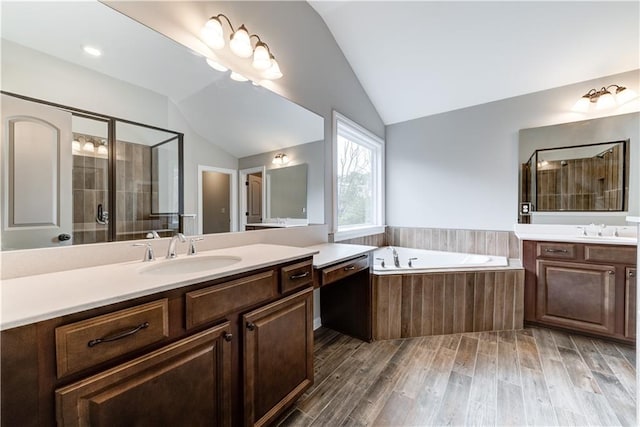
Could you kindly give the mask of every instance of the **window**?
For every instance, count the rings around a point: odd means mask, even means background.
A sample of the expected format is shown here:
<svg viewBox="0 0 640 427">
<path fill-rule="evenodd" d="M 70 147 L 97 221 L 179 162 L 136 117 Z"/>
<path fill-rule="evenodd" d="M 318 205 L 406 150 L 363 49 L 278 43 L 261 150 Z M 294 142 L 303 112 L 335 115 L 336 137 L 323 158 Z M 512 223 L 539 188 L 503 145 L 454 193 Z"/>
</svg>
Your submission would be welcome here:
<svg viewBox="0 0 640 427">
<path fill-rule="evenodd" d="M 372 229 L 382 227 L 383 223 L 383 155 L 384 141 L 350 120 L 334 111 L 333 116 L 334 144 L 334 191 L 336 203 L 334 209 L 334 231 L 342 238 L 354 237 L 383 231 Z"/>
</svg>

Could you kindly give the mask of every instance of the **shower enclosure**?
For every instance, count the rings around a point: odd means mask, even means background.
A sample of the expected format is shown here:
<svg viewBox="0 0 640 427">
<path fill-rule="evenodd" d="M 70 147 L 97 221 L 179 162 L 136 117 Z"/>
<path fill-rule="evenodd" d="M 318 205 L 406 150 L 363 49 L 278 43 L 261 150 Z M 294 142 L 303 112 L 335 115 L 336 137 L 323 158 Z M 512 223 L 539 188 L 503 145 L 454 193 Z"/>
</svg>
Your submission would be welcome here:
<svg viewBox="0 0 640 427">
<path fill-rule="evenodd" d="M 119 119 L 108 119 L 73 113 L 73 244 L 142 239 L 154 230 L 162 237 L 171 235 L 181 230 L 180 217 L 182 210 L 182 134 Z"/>
</svg>

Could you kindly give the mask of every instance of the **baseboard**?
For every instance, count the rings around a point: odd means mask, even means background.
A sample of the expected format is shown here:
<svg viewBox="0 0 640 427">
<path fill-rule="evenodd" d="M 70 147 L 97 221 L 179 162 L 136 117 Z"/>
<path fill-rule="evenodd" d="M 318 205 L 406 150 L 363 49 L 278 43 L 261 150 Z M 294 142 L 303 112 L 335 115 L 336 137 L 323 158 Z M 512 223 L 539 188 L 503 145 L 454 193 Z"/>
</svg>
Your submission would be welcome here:
<svg viewBox="0 0 640 427">
<path fill-rule="evenodd" d="M 321 327 L 322 326 L 321 319 L 320 317 L 316 317 L 315 319 L 314 317 L 313 328 L 315 330 Z"/>
</svg>

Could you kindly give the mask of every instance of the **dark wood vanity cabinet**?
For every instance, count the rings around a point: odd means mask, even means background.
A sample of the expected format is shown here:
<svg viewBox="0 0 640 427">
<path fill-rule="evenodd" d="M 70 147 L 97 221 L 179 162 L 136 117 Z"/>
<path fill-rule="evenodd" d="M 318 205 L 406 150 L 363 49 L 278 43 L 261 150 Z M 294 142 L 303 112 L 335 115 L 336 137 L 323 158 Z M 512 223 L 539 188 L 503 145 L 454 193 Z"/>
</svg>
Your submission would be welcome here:
<svg viewBox="0 0 640 427">
<path fill-rule="evenodd" d="M 527 323 L 554 327 L 626 341 L 635 341 L 635 289 L 634 274 L 630 274 L 634 269 L 636 248 L 632 246 L 603 245 L 574 243 L 523 241 L 523 261 L 525 269 L 525 319 Z"/>
<path fill-rule="evenodd" d="M 244 370 L 244 406 L 245 426 L 260 426 L 270 424 L 313 383 L 313 288 L 302 291 L 244 315 L 243 319 L 244 331 L 244 350 L 243 354 Z"/>
<path fill-rule="evenodd" d="M 369 255 L 365 254 L 331 265 L 323 267 L 316 272 L 317 284 L 320 288 L 321 320 L 323 326 L 369 342 L 372 341 L 372 299 Z"/>
<path fill-rule="evenodd" d="M 635 339 L 636 335 L 637 297 L 637 287 L 636 289 L 637 281 L 637 268 L 626 268 L 625 293 L 625 336 L 630 339 Z"/>
<path fill-rule="evenodd" d="M 231 426 L 230 392 L 231 388 L 231 343 L 228 339 L 229 321 L 221 325 L 191 336 L 101 373 L 56 390 L 57 422 L 59 426 L 117 426 L 134 425 L 138 426 L 183 425 L 208 425 Z"/>
<path fill-rule="evenodd" d="M 180 288 L 140 298 L 3 331 L 1 335 L 2 413 L 1 426 L 53 426 L 184 425 L 231 426 L 267 424 L 282 414 L 313 383 L 313 273 L 310 256 L 278 265 Z"/>
</svg>

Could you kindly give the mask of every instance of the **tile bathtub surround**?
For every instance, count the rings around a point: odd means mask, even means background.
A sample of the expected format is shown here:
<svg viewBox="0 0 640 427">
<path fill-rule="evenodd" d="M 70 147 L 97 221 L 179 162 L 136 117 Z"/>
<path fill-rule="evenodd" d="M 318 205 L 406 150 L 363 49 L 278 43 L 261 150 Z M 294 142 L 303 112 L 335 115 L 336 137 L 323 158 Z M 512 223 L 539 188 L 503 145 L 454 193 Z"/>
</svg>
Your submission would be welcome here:
<svg viewBox="0 0 640 427">
<path fill-rule="evenodd" d="M 373 275 L 373 282 L 373 335 L 375 340 L 425 336 L 456 333 L 508 330 L 523 328 L 524 310 L 523 300 L 524 284 L 524 269 L 513 270 L 415 274 L 407 275 Z"/>
<path fill-rule="evenodd" d="M 490 255 L 505 256 L 509 258 L 520 258 L 520 243 L 513 231 L 498 231 L 451 229 L 423 228 L 387 226 L 386 235 L 386 245 L 422 249 Z"/>
<path fill-rule="evenodd" d="M 372 235 L 337 241 L 334 243 L 353 244 L 358 245 L 375 246 L 379 247 L 386 246 L 386 235 L 384 233 Z"/>
</svg>

